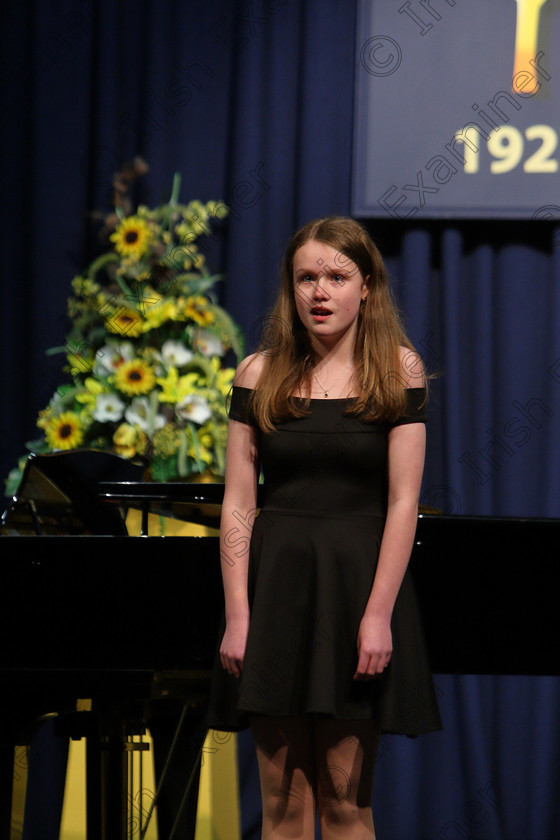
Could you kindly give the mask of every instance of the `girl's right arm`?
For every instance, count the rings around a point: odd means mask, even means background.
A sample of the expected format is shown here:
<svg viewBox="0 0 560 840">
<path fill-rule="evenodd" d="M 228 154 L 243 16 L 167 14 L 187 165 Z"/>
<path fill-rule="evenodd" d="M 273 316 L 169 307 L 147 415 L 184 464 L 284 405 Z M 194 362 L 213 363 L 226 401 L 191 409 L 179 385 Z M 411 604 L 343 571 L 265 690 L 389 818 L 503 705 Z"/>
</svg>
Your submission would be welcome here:
<svg viewBox="0 0 560 840">
<path fill-rule="evenodd" d="M 228 437 L 226 450 L 225 487 L 220 526 L 220 553 L 222 578 L 224 591 L 226 627 L 220 649 L 221 662 L 225 670 L 237 677 L 241 676 L 249 625 L 248 580 L 249 549 L 253 523 L 257 512 L 257 490 L 259 474 L 259 461 L 256 430 L 253 426 L 231 419 L 228 426 Z M 239 366 L 234 384 L 252 388 L 256 382 L 257 365 L 247 365 L 253 356 Z"/>
</svg>

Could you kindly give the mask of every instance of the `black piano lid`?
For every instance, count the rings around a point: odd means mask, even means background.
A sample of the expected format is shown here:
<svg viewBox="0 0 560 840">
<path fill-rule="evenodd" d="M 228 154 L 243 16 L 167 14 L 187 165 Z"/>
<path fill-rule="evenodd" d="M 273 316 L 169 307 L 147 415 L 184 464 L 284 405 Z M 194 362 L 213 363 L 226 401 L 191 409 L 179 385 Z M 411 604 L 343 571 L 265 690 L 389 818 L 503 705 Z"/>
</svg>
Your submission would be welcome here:
<svg viewBox="0 0 560 840">
<path fill-rule="evenodd" d="M 28 456 L 16 494 L 1 517 L 0 530 L 1 535 L 34 534 L 66 534 L 70 535 L 87 534 L 102 534 L 123 535 L 127 533 L 122 513 L 116 507 L 100 504 L 98 496 L 98 484 L 100 480 L 140 480 L 146 471 L 146 465 L 105 451 L 89 449 L 78 449 L 45 453 L 32 453 Z"/>
</svg>

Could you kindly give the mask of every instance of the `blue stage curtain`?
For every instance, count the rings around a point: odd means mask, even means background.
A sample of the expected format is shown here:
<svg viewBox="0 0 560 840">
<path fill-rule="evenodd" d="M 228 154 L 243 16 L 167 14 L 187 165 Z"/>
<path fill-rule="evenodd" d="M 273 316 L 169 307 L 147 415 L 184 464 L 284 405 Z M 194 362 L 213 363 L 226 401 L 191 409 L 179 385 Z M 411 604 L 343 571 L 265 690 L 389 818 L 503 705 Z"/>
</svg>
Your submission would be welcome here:
<svg viewBox="0 0 560 840">
<path fill-rule="evenodd" d="M 152 169 L 135 191 L 138 199 L 151 205 L 169 193 L 174 171 L 182 172 L 182 198 L 221 199 L 230 204 L 231 215 L 208 244 L 211 268 L 224 273 L 221 300 L 245 331 L 249 352 L 259 339 L 263 317 L 273 300 L 281 254 L 291 232 L 314 215 L 350 212 L 355 54 L 355 7 L 349 0 L 216 0 L 212 3 L 91 0 L 78 4 L 65 0 L 21 0 L 2 9 L 2 224 L 1 382 L 3 405 L 0 436 L 2 472 L 5 476 L 36 431 L 35 418 L 61 380 L 60 357 L 44 357 L 46 348 L 63 343 L 70 281 L 98 251 L 91 212 L 109 210 L 111 174 L 134 155 L 143 155 Z M 368 223 L 387 261 L 411 337 L 433 373 L 428 454 L 422 503 L 451 514 L 559 517 L 560 452 L 557 420 L 560 409 L 560 237 L 551 222 L 400 222 L 387 218 Z M 383 739 L 374 798 L 379 837 L 385 840 L 468 838 L 472 840 L 550 840 L 560 833 L 560 816 L 554 782 L 558 775 L 559 684 L 556 678 L 436 676 L 445 730 L 414 741 L 393 737 Z M 251 738 L 247 732 L 239 738 L 245 840 L 258 837 L 259 806 Z M 529 557 L 526 568 L 511 573 L 531 574 Z"/>
<path fill-rule="evenodd" d="M 372 228 L 386 257 L 411 336 L 432 375 L 428 458 L 421 502 L 451 514 L 557 518 L 560 514 L 560 452 L 557 419 L 560 408 L 560 331 L 558 327 L 560 275 L 560 238 L 554 226 L 529 222 L 380 223 L 373 220 Z"/>
</svg>

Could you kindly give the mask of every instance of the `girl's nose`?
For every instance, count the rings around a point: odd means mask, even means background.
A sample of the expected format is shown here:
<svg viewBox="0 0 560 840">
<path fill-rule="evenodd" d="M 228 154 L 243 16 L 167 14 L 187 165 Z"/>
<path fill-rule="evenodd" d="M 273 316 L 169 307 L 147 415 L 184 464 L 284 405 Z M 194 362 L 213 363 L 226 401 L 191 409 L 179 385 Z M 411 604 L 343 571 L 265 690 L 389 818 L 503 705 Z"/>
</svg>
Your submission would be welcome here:
<svg viewBox="0 0 560 840">
<path fill-rule="evenodd" d="M 313 285 L 313 296 L 323 299 L 330 297 L 328 293 L 326 288 L 327 278 L 325 274 L 323 273 L 314 280 Z"/>
</svg>

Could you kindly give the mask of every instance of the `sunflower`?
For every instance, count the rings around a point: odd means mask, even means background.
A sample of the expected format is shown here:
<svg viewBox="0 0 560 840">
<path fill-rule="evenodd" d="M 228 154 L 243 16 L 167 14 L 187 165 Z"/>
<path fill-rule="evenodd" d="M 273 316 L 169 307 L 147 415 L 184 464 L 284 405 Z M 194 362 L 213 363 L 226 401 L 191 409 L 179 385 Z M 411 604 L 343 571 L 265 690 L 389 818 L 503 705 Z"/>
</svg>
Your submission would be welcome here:
<svg viewBox="0 0 560 840">
<path fill-rule="evenodd" d="M 121 392 L 132 396 L 145 394 L 152 390 L 156 382 L 155 375 L 153 368 L 140 359 L 137 358 L 120 365 L 116 372 L 114 381 L 116 386 Z"/>
<path fill-rule="evenodd" d="M 125 258 L 129 257 L 136 260 L 140 259 L 146 252 L 151 242 L 152 236 L 151 231 L 146 221 L 138 216 L 131 216 L 122 220 L 110 238 L 115 244 L 115 248 L 121 257 Z"/>
<path fill-rule="evenodd" d="M 83 430 L 80 423 L 79 417 L 76 413 L 68 411 L 61 414 L 51 420 L 45 429 L 45 436 L 50 447 L 54 450 L 68 450 L 80 446 L 83 441 Z"/>
<path fill-rule="evenodd" d="M 122 308 L 117 310 L 112 316 L 106 319 L 106 327 L 112 333 L 125 336 L 129 338 L 135 338 L 142 334 L 143 328 L 143 324 L 142 319 L 136 310 Z"/>
<path fill-rule="evenodd" d="M 188 297 L 185 302 L 183 310 L 183 315 L 188 318 L 194 321 L 201 326 L 205 326 L 212 323 L 215 319 L 214 313 L 208 309 L 209 303 L 202 295 L 198 295 Z"/>
</svg>

